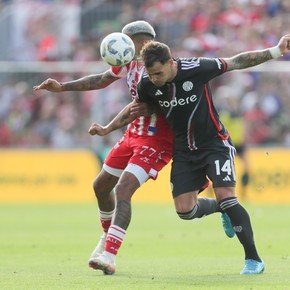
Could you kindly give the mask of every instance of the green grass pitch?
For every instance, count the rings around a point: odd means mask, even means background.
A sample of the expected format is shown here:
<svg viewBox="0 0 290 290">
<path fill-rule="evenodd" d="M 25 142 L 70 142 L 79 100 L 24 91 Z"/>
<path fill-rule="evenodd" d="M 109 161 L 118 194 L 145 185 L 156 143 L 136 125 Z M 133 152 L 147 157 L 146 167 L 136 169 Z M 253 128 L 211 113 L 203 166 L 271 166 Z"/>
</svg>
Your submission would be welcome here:
<svg viewBox="0 0 290 290">
<path fill-rule="evenodd" d="M 266 264 L 265 274 L 253 276 L 243 276 L 239 274 L 243 266 L 243 252 L 237 238 L 228 239 L 223 232 L 219 213 L 196 221 L 183 221 L 178 218 L 172 205 L 133 204 L 133 218 L 117 260 L 117 273 L 113 276 L 104 276 L 101 272 L 91 270 L 87 265 L 88 258 L 100 235 L 98 215 L 95 204 L 67 205 L 0 205 L 0 289 L 71 289 L 181 289 L 286 289 L 290 289 L 290 206 L 271 206 L 245 205 L 251 215 L 257 247 Z"/>
</svg>

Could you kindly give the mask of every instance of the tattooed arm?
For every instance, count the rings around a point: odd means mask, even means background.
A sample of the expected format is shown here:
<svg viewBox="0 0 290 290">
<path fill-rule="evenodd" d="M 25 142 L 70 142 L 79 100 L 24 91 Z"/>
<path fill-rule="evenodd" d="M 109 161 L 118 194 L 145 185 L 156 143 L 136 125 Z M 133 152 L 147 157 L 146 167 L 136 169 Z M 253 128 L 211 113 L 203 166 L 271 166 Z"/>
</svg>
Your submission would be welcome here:
<svg viewBox="0 0 290 290">
<path fill-rule="evenodd" d="M 92 124 L 88 131 L 91 135 L 96 135 L 103 136 L 108 134 L 113 131 L 121 128 L 127 125 L 136 119 L 137 117 L 142 116 L 146 116 L 151 115 L 152 112 L 150 106 L 145 103 L 138 103 L 135 101 L 133 101 L 129 104 L 121 111 L 118 114 L 110 123 L 105 126 L 95 123 Z"/>
<path fill-rule="evenodd" d="M 118 77 L 114 77 L 110 72 L 109 70 L 105 72 L 104 73 L 86 76 L 82 78 L 76 80 L 63 83 L 58 82 L 57 80 L 53 79 L 50 78 L 46 80 L 39 85 L 33 87 L 34 91 L 40 90 L 43 89 L 53 92 L 74 91 L 81 91 L 94 90 L 101 89 L 106 87 L 115 81 L 119 79 Z"/>
<path fill-rule="evenodd" d="M 268 49 L 262 50 L 252 51 L 241 53 L 237 55 L 230 58 L 226 58 L 224 59 L 227 64 L 227 69 L 228 71 L 242 69 L 258 65 L 272 59 L 277 58 L 290 51 L 290 34 L 281 38 L 277 46 Z"/>
</svg>

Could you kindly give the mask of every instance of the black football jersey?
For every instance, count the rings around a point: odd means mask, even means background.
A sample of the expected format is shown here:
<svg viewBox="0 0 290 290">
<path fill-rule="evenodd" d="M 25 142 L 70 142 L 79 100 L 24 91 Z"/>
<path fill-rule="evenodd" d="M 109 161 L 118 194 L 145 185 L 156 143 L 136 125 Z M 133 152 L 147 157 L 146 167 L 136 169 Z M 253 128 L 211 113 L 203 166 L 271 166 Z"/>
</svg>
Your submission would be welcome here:
<svg viewBox="0 0 290 290">
<path fill-rule="evenodd" d="M 215 58 L 181 58 L 176 60 L 178 65 L 177 76 L 171 81 L 160 87 L 155 86 L 149 79 L 148 75 L 145 71 L 138 86 L 139 100 L 155 105 L 163 112 L 172 128 L 174 136 L 174 149 L 186 151 L 206 148 L 211 146 L 213 139 L 219 138 L 225 140 L 228 138 L 228 133 L 220 121 L 219 116 L 213 104 L 209 81 L 227 70 L 227 65 L 223 59 Z"/>
</svg>

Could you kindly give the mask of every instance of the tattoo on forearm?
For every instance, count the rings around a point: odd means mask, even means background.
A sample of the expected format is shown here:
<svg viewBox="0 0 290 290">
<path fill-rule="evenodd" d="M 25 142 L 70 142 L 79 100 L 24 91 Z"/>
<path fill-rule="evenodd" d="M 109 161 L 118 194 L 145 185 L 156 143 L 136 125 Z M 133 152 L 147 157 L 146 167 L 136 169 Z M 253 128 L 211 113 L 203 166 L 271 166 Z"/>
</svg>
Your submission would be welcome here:
<svg viewBox="0 0 290 290">
<path fill-rule="evenodd" d="M 129 124 L 132 120 L 130 118 L 130 112 L 126 110 L 126 107 L 122 112 L 117 115 L 110 124 L 109 127 L 111 128 L 110 132 L 111 131 L 124 127 L 124 126 Z"/>
<path fill-rule="evenodd" d="M 124 126 L 128 124 L 129 115 L 125 114 L 127 115 L 122 115 L 119 121 L 120 125 Z"/>
<path fill-rule="evenodd" d="M 113 223 L 118 226 L 126 230 L 128 227 L 131 220 L 131 204 L 129 201 L 123 200 L 119 200 L 117 203 L 115 216 L 114 219 Z"/>
<path fill-rule="evenodd" d="M 105 74 L 93 75 L 87 76 L 77 80 L 65 83 L 62 84 L 64 90 L 67 91 L 80 91 L 93 90 L 100 89 L 104 88 L 113 82 L 118 79 L 107 73 L 103 73 Z"/>
<path fill-rule="evenodd" d="M 99 75 L 95 75 L 93 76 L 87 76 L 77 80 L 65 83 L 63 83 L 63 87 L 65 91 L 82 91 L 96 89 L 98 88 L 97 85 L 100 81 L 101 80 L 101 76 Z"/>
<path fill-rule="evenodd" d="M 238 69 L 242 69 L 258 65 L 272 59 L 272 57 L 268 49 L 267 50 L 248 52 L 242 53 L 237 55 L 237 56 L 231 58 L 228 66 L 228 70 Z"/>
</svg>

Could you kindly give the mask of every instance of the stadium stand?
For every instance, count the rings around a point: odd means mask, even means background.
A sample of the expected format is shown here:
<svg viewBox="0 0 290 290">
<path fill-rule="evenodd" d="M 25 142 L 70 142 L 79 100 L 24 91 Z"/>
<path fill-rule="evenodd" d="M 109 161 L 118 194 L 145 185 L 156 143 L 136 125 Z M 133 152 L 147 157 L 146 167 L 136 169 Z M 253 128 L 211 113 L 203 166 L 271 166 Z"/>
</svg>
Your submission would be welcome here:
<svg viewBox="0 0 290 290">
<path fill-rule="evenodd" d="M 92 120 L 105 123 L 129 101 L 124 82 L 118 82 L 109 89 L 96 92 L 64 93 L 56 96 L 47 92 L 36 94 L 32 92 L 32 86 L 49 77 L 65 80 L 78 78 L 90 72 L 96 72 L 105 65 L 100 61 L 99 44 L 103 37 L 110 32 L 117 31 L 126 23 L 138 19 L 144 19 L 153 24 L 157 32 L 158 39 L 170 45 L 175 56 L 192 56 L 221 57 L 231 56 L 241 51 L 259 49 L 275 45 L 289 26 L 290 2 L 286 0 L 260 1 L 243 0 L 226 1 L 214 0 L 192 1 L 188 0 L 104 1 L 35 1 L 0 1 L 0 42 L 2 46 L 0 57 L 0 147 L 27 148 L 66 148 L 87 147 L 94 148 L 100 156 L 120 137 L 121 132 L 117 132 L 109 138 L 92 139 L 86 132 Z M 219 106 L 223 107 L 223 96 L 224 92 L 239 100 L 248 132 L 246 142 L 250 145 L 279 145 L 290 147 L 290 97 L 289 70 L 283 70 L 283 63 L 277 62 L 270 69 L 235 73 L 218 78 L 212 84 L 217 90 Z M 82 68 L 75 71 L 74 62 L 82 63 Z M 61 5 L 65 5 L 65 10 L 59 9 Z M 37 8 L 38 14 L 33 13 Z"/>
</svg>

